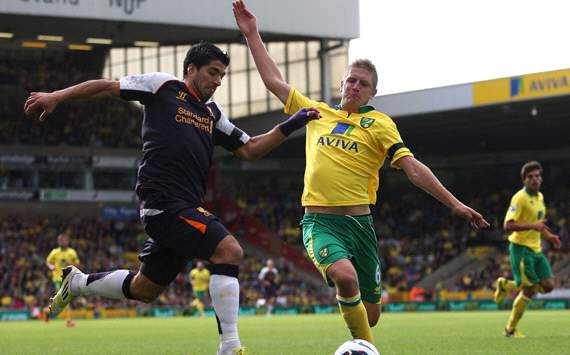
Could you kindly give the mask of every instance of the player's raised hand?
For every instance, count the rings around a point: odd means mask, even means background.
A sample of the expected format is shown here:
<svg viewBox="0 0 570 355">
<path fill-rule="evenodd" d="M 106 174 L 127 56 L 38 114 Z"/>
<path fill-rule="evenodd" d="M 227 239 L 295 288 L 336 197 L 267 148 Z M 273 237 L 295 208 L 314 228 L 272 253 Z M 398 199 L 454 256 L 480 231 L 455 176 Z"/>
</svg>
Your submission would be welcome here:
<svg viewBox="0 0 570 355">
<path fill-rule="evenodd" d="M 232 2 L 233 11 L 238 27 L 242 33 L 247 34 L 257 31 L 256 16 L 248 10 L 243 0 L 237 0 Z"/>
<path fill-rule="evenodd" d="M 39 118 L 40 121 L 44 121 L 49 114 L 53 112 L 59 102 L 56 96 L 52 93 L 32 92 L 26 101 L 24 107 L 24 112 L 28 117 L 33 118 Z"/>
<path fill-rule="evenodd" d="M 478 230 L 490 227 L 490 225 L 483 217 L 480 213 L 467 206 L 463 204 L 453 210 L 453 213 L 469 221 L 471 226 L 474 230 Z"/>
</svg>

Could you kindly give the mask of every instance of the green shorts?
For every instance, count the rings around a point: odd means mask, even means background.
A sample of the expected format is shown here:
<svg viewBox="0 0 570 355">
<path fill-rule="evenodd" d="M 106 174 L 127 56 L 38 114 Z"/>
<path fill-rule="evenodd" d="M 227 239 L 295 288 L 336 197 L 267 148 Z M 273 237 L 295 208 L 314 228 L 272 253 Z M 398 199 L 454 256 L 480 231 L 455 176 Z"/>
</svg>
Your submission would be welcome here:
<svg viewBox="0 0 570 355">
<path fill-rule="evenodd" d="M 377 250 L 377 241 L 371 215 L 359 216 L 346 216 L 316 213 L 306 213 L 300 224 L 303 230 L 303 242 L 310 258 L 330 286 L 335 286 L 326 275 L 327 268 L 339 259 L 350 259 L 357 272 L 361 296 L 362 300 L 371 303 L 381 303 L 381 268 Z"/>
<path fill-rule="evenodd" d="M 527 247 L 518 244 L 510 243 L 509 248 L 510 260 L 513 274 L 517 287 L 531 286 L 539 283 L 543 280 L 553 278 L 551 267 L 546 257 L 542 252 L 538 253 Z"/>
<path fill-rule="evenodd" d="M 204 301 L 206 294 L 207 291 L 203 290 L 205 291 L 194 291 L 194 294 L 195 298 L 199 299 L 200 301 Z"/>
<path fill-rule="evenodd" d="M 53 284 L 56 292 L 57 291 L 60 289 L 62 282 L 62 280 L 56 280 L 58 281 L 53 280 Z"/>
</svg>

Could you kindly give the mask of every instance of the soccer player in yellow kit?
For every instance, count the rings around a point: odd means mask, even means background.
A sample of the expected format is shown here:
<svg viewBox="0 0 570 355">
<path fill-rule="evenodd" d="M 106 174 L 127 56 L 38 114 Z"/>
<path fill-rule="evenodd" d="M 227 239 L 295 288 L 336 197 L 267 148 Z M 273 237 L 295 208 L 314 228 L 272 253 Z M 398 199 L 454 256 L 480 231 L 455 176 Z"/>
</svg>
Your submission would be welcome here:
<svg viewBox="0 0 570 355">
<path fill-rule="evenodd" d="M 196 308 L 199 312 L 200 316 L 205 316 L 204 310 L 205 306 L 204 303 L 205 297 L 208 291 L 210 277 L 210 273 L 208 269 L 204 267 L 204 262 L 198 261 L 195 268 L 192 269 L 189 275 L 194 297 L 194 299 L 191 304 L 191 306 Z"/>
<path fill-rule="evenodd" d="M 550 293 L 554 287 L 554 280 L 551 268 L 547 258 L 542 252 L 541 245 L 541 236 L 553 244 L 554 248 L 559 249 L 561 245 L 560 237 L 552 233 L 545 223 L 546 211 L 543 195 L 540 191 L 542 183 L 542 165 L 536 161 L 529 161 L 521 169 L 521 177 L 524 187 L 513 196 L 508 210 L 505 217 L 504 228 L 507 232 L 512 232 L 508 238 L 510 259 L 514 281 L 506 279 L 502 277 L 498 278 L 495 294 L 495 302 L 500 303 L 505 297 L 507 293 L 520 290 L 513 304 L 511 315 L 504 332 L 505 337 L 520 338 L 526 337 L 517 328 L 518 323 L 522 316 L 528 304 L 536 292 L 543 293 Z"/>
<path fill-rule="evenodd" d="M 57 240 L 58 244 L 58 248 L 53 249 L 46 258 L 46 265 L 52 272 L 52 279 L 54 287 L 56 291 L 61 287 L 62 281 L 62 269 L 70 265 L 78 266 L 80 262 L 76 252 L 73 248 L 69 247 L 70 239 L 68 235 L 64 233 L 58 235 Z M 69 328 L 75 326 L 75 322 L 71 318 L 71 309 L 69 309 L 69 315 L 66 324 Z M 50 317 L 46 313 L 45 318 L 47 322 Z"/>
<path fill-rule="evenodd" d="M 392 119 L 367 103 L 376 95 L 377 77 L 374 65 L 369 60 L 358 60 L 350 65 L 341 84 L 342 103 L 337 107 L 309 99 L 285 81 L 278 67 L 265 48 L 257 30 L 256 18 L 246 7 L 242 0 L 233 2 L 233 9 L 238 27 L 244 35 L 265 86 L 285 104 L 285 113 L 308 107 L 316 107 L 322 116 L 320 120 L 310 122 L 306 127 L 306 165 L 302 198 L 305 215 L 301 222 L 305 247 L 313 262 L 329 284 L 335 286 L 340 310 L 353 337 L 373 342 L 371 327 L 377 324 L 381 310 L 381 268 L 377 252 L 377 242 L 369 205 L 376 203 L 376 194 L 379 183 L 379 170 L 387 157 L 392 167 L 402 169 L 413 183 L 432 195 L 451 209 L 456 214 L 468 220 L 474 229 L 485 228 L 489 225 L 480 214 L 462 203 L 447 190 L 426 166 L 418 161 L 404 144 Z"/>
</svg>

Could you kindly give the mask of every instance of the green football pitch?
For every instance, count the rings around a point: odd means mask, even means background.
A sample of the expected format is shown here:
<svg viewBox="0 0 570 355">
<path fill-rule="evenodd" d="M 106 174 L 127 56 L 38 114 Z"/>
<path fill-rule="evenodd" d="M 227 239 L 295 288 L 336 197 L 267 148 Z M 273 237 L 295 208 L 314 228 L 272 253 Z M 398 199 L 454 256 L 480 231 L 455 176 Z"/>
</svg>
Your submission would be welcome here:
<svg viewBox="0 0 570 355">
<path fill-rule="evenodd" d="M 533 311 L 526 312 L 519 328 L 527 335 L 527 339 L 508 339 L 502 336 L 501 331 L 508 317 L 509 312 L 447 312 L 425 313 L 387 313 L 382 316 L 380 325 L 374 328 L 376 343 L 382 354 L 570 354 L 570 311 Z M 0 354 L 105 354 L 179 354 L 206 355 L 215 354 L 218 336 L 215 318 L 142 318 L 95 320 L 78 320 L 75 328 L 66 328 L 64 321 L 53 321 L 48 324 L 38 321 L 0 322 Z M 333 354 L 334 350 L 349 337 L 340 315 L 261 316 L 240 317 L 240 330 L 242 341 L 252 355 L 304 354 L 308 355 Z"/>
</svg>

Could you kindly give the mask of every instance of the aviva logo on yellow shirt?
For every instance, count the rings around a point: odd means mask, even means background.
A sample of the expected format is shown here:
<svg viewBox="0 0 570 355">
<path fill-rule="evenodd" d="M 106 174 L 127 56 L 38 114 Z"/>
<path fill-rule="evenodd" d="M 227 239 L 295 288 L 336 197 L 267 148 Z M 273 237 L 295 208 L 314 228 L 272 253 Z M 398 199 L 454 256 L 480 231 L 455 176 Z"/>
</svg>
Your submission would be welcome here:
<svg viewBox="0 0 570 355">
<path fill-rule="evenodd" d="M 317 145 L 337 147 L 342 149 L 346 151 L 351 151 L 358 152 L 358 144 L 350 140 L 339 137 L 322 136 L 317 140 Z M 331 132 L 331 135 L 350 136 L 355 127 L 354 125 L 340 122 L 335 127 Z"/>
</svg>

